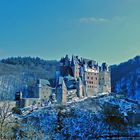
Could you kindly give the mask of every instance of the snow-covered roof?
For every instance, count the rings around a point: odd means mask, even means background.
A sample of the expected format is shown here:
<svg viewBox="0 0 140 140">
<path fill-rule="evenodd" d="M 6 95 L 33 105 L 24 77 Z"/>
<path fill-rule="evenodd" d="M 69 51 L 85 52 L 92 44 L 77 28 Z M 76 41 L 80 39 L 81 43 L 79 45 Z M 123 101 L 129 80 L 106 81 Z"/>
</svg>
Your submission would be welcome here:
<svg viewBox="0 0 140 140">
<path fill-rule="evenodd" d="M 75 85 L 76 83 L 75 79 L 72 77 L 67 78 L 69 79 L 65 79 L 65 83 L 68 90 L 75 89 L 76 89 Z"/>
<path fill-rule="evenodd" d="M 75 80 L 75 78 L 69 75 L 67 76 L 66 77 L 65 75 L 64 80 L 70 81 L 71 80 Z"/>
<path fill-rule="evenodd" d="M 97 69 L 85 68 L 85 71 L 88 72 L 99 73 L 99 71 Z"/>
<path fill-rule="evenodd" d="M 50 82 L 48 80 L 44 79 L 39 79 L 39 84 L 40 84 L 44 86 L 46 85 L 50 86 Z"/>
</svg>

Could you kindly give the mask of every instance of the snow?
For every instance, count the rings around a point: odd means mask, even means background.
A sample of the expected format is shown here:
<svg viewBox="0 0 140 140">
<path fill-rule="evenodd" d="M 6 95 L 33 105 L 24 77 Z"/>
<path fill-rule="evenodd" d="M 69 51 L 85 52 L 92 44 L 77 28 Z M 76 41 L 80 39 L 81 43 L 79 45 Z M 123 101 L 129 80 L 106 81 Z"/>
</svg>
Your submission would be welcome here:
<svg viewBox="0 0 140 140">
<path fill-rule="evenodd" d="M 107 136 L 108 134 L 108 128 L 104 122 L 103 121 L 103 114 L 101 114 L 102 110 L 102 109 L 106 103 L 119 107 L 120 111 L 124 117 L 128 117 L 128 113 L 129 109 L 134 111 L 137 106 L 135 103 L 126 101 L 125 98 L 117 98 L 113 96 L 102 93 L 100 97 L 95 97 L 85 98 L 71 102 L 67 103 L 67 105 L 63 106 L 62 106 L 55 104 L 50 104 L 49 106 L 41 107 L 28 114 L 21 116 L 21 118 L 25 119 L 29 119 L 29 124 L 25 123 L 21 123 L 21 129 L 26 132 L 26 128 L 30 126 L 37 126 L 32 128 L 32 130 L 36 132 L 36 134 L 33 139 L 39 139 L 39 138 L 38 134 L 40 130 L 44 139 L 75 139 L 94 139 L 101 136 Z M 136 132 L 137 134 L 140 127 L 137 126 L 132 128 L 134 135 Z M 112 129 L 111 133 L 115 134 L 119 131 L 115 129 Z M 28 111 L 28 108 L 24 109 Z"/>
</svg>

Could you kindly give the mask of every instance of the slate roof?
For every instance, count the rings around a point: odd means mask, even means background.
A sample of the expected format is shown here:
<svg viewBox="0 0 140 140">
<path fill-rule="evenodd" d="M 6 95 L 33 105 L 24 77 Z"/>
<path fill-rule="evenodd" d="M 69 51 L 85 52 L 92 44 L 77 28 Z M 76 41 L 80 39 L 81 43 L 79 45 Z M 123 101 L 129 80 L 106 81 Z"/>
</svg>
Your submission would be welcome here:
<svg viewBox="0 0 140 140">
<path fill-rule="evenodd" d="M 76 89 L 76 80 L 73 78 L 75 77 L 73 77 L 69 75 L 70 76 L 65 76 L 64 79 L 66 86 L 68 90 L 75 89 Z"/>
</svg>

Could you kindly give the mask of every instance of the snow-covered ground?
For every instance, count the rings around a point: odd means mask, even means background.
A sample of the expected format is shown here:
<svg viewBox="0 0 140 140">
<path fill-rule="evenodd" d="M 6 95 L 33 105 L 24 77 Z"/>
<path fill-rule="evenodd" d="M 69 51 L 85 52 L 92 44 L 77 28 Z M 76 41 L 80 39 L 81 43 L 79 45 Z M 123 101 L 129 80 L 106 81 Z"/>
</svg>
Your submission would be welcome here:
<svg viewBox="0 0 140 140">
<path fill-rule="evenodd" d="M 102 95 L 98 97 L 91 97 L 78 100 L 71 102 L 70 102 L 66 105 L 57 105 L 55 104 L 33 110 L 34 111 L 29 113 L 29 111 L 25 116 L 25 113 L 23 117 L 21 114 L 20 118 L 22 118 L 19 123 L 20 127 L 17 129 L 19 129 L 26 134 L 26 137 L 36 139 L 56 139 L 60 140 L 67 139 L 94 139 L 98 138 L 101 139 L 105 139 L 111 135 L 115 137 L 118 133 L 119 131 L 119 135 L 125 137 L 129 137 L 131 131 L 131 135 L 134 136 L 140 135 L 139 129 L 140 130 L 139 124 L 132 127 L 127 121 L 128 125 L 123 126 L 124 128 L 123 132 L 116 128 L 115 129 L 112 127 L 107 124 L 104 120 L 105 117 L 103 113 L 103 109 L 105 105 L 118 107 L 120 112 L 122 116 L 127 118 L 129 114 L 129 112 L 133 112 L 138 109 L 138 104 L 131 102 L 126 101 L 125 99 L 117 98 L 113 96 L 106 95 Z M 19 131 L 17 131 L 17 136 L 19 136 Z M 111 131 L 109 128 L 111 127 Z"/>
</svg>

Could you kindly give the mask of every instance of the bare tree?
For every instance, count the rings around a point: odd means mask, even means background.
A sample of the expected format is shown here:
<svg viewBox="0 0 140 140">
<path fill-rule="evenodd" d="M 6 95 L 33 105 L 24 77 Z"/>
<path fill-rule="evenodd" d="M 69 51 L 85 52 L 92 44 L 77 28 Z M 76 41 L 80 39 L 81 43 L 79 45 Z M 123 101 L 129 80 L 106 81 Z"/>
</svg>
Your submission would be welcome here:
<svg viewBox="0 0 140 140">
<path fill-rule="evenodd" d="M 0 139 L 5 139 L 10 135 L 12 135 L 12 126 L 14 125 L 14 121 L 11 119 L 12 117 L 11 118 L 12 114 L 10 104 L 9 102 L 3 102 L 5 103 L 1 103 L 0 110 Z"/>
</svg>

